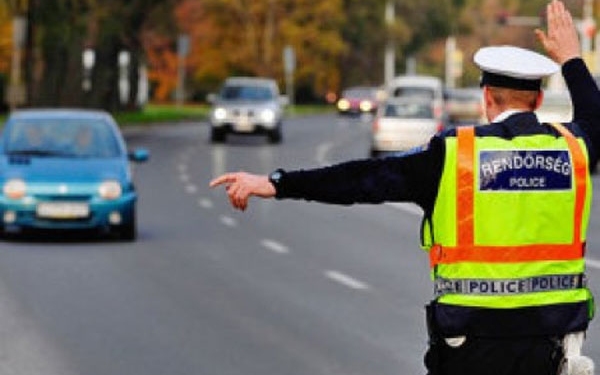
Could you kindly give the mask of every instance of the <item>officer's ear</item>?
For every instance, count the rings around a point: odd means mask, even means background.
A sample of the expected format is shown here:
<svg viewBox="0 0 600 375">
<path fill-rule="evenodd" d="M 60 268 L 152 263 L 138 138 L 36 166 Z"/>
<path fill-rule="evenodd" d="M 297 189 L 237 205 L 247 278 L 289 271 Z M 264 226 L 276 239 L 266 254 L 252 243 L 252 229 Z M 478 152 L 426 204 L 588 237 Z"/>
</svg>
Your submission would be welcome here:
<svg viewBox="0 0 600 375">
<path fill-rule="evenodd" d="M 541 105 L 543 101 L 544 95 L 543 91 L 539 89 L 535 104 L 535 106 L 534 110 L 537 110 Z"/>
<path fill-rule="evenodd" d="M 491 90 L 488 85 L 483 85 L 483 91 L 482 100 L 484 109 L 485 117 L 490 123 L 492 120 L 499 112 Z"/>
<path fill-rule="evenodd" d="M 491 108 L 497 104 L 491 89 L 487 85 L 483 87 L 483 101 L 484 107 L 488 109 Z"/>
</svg>

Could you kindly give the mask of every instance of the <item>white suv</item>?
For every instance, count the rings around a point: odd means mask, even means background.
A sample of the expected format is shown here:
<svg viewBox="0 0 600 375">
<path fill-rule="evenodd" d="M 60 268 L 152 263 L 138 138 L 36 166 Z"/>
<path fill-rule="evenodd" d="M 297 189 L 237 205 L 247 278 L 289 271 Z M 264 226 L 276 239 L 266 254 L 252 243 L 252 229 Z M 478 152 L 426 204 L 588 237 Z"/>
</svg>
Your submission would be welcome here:
<svg viewBox="0 0 600 375">
<path fill-rule="evenodd" d="M 266 78 L 244 77 L 230 77 L 225 80 L 219 94 L 209 94 L 207 99 L 213 105 L 210 116 L 211 132 L 211 142 L 217 143 L 224 142 L 228 133 L 245 134 L 266 134 L 270 143 L 280 143 L 282 138 L 282 124 L 284 109 L 288 102 L 287 97 L 280 95 L 276 80 Z"/>
</svg>

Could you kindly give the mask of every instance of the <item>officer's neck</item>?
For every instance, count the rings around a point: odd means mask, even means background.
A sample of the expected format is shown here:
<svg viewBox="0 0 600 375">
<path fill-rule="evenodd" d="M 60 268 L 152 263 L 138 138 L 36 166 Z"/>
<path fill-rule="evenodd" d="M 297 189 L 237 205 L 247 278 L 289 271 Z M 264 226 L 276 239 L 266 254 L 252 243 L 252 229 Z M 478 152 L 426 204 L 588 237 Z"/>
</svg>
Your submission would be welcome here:
<svg viewBox="0 0 600 375">
<path fill-rule="evenodd" d="M 528 111 L 528 109 L 522 109 L 524 108 L 519 109 L 515 108 L 509 108 L 497 114 L 489 121 L 492 123 L 502 122 L 503 121 L 514 114 Z"/>
</svg>

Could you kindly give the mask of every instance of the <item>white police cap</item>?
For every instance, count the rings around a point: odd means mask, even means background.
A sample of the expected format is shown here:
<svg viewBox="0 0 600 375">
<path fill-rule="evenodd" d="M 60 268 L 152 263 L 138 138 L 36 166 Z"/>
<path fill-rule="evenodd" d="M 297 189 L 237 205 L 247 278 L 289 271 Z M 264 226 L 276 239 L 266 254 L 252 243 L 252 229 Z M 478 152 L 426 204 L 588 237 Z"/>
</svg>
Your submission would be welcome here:
<svg viewBox="0 0 600 375">
<path fill-rule="evenodd" d="M 486 85 L 500 87 L 505 87 L 520 90 L 529 90 L 536 91 L 541 88 L 541 79 L 557 72 L 561 67 L 549 58 L 533 51 L 513 46 L 493 46 L 480 48 L 474 55 L 474 62 L 482 71 L 480 86 Z"/>
</svg>

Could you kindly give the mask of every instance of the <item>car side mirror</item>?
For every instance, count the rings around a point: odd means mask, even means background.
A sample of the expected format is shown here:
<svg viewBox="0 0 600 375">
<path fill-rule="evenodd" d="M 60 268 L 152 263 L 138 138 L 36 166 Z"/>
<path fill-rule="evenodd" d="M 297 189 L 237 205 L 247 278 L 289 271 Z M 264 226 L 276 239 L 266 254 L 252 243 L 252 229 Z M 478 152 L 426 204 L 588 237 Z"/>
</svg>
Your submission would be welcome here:
<svg viewBox="0 0 600 375">
<path fill-rule="evenodd" d="M 128 158 L 130 161 L 137 162 L 145 162 L 149 159 L 150 155 L 149 151 L 147 149 L 143 148 L 137 148 L 128 154 Z"/>
</svg>

